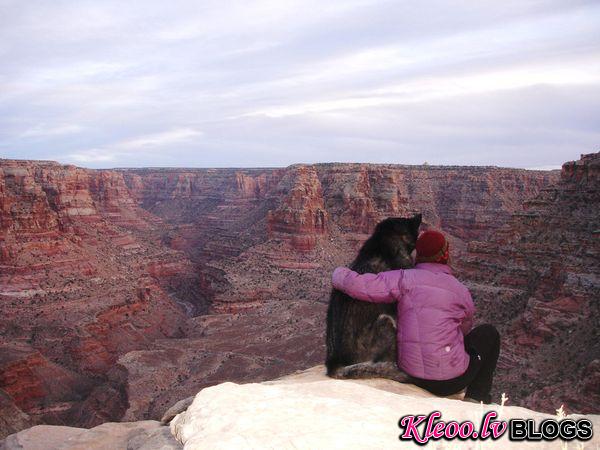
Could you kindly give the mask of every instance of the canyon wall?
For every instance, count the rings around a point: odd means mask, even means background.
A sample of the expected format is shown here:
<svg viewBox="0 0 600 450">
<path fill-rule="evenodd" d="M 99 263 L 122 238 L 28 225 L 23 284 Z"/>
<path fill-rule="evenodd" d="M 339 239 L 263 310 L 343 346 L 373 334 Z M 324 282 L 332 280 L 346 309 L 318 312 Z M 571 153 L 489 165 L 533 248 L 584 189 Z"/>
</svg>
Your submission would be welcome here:
<svg viewBox="0 0 600 450">
<path fill-rule="evenodd" d="M 1 161 L 0 166 L 0 328 L 0 397 L 23 413 L 27 420 L 51 423 L 79 423 L 88 427 L 122 415 L 127 405 L 127 394 L 119 377 L 114 371 L 118 356 L 143 347 L 159 338 L 178 337 L 187 315 L 174 298 L 181 298 L 181 303 L 197 300 L 198 308 L 203 308 L 202 297 L 197 294 L 200 278 L 194 265 L 181 253 L 160 244 L 160 219 L 139 208 L 125 184 L 121 173 L 108 171 L 94 171 L 48 162 Z"/>
<path fill-rule="evenodd" d="M 324 354 L 324 319 L 333 267 L 349 263 L 374 226 L 381 218 L 423 212 L 425 227 L 441 228 L 449 234 L 456 261 L 465 258 L 457 273 L 473 287 L 475 300 L 485 319 L 496 318 L 506 329 L 504 341 L 509 349 L 503 362 L 506 372 L 497 389 L 514 388 L 507 369 L 513 361 L 526 361 L 530 357 L 510 347 L 513 339 L 533 339 L 518 318 L 504 311 L 521 312 L 525 295 L 510 283 L 501 284 L 491 279 L 490 264 L 497 264 L 499 278 L 518 270 L 511 261 L 503 275 L 501 262 L 490 261 L 493 242 L 507 242 L 526 200 L 540 203 L 544 195 L 562 190 L 558 171 L 532 171 L 486 167 L 452 167 L 346 164 L 296 165 L 280 169 L 167 169 L 89 170 L 55 163 L 0 160 L 0 288 L 2 339 L 0 343 L 0 408 L 17 408 L 24 421 L 89 426 L 108 420 L 157 419 L 169 405 L 206 387 L 223 381 L 262 381 L 323 362 Z M 522 400 L 534 394 L 538 376 L 531 372 Z"/>
<path fill-rule="evenodd" d="M 498 375 L 504 389 L 512 393 L 513 400 L 530 408 L 547 410 L 562 402 L 575 411 L 598 412 L 600 397 L 600 153 L 583 155 L 580 160 L 563 164 L 560 181 L 542 189 L 538 195 L 524 202 L 523 208 L 512 215 L 509 221 L 486 240 L 470 242 L 459 271 L 469 282 L 484 318 L 500 325 L 504 339 Z"/>
</svg>

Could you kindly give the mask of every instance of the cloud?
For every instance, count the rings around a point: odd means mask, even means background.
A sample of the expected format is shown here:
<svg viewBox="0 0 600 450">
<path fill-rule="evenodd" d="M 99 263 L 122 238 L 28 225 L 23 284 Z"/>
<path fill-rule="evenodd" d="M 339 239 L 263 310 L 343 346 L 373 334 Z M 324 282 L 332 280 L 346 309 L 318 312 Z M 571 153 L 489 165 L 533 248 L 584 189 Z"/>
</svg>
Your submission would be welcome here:
<svg viewBox="0 0 600 450">
<path fill-rule="evenodd" d="M 50 125 L 43 123 L 41 123 L 26 130 L 20 134 L 20 138 L 30 138 L 34 137 L 39 138 L 46 138 L 50 136 L 58 136 L 83 132 L 84 127 L 76 124 L 62 124 Z"/>
<path fill-rule="evenodd" d="M 66 160 L 69 161 L 70 160 L 74 162 L 82 164 L 97 163 L 102 163 L 115 161 L 119 155 L 116 153 L 108 151 L 105 149 L 88 149 L 90 150 L 85 150 L 78 153 L 72 153 L 67 156 Z"/>
<path fill-rule="evenodd" d="M 600 84 L 600 60 L 590 58 L 582 61 L 578 61 L 578 65 L 570 67 L 554 63 L 539 65 L 532 64 L 515 67 L 457 75 L 426 76 L 393 85 L 382 87 L 372 91 L 365 91 L 359 96 L 339 98 L 323 101 L 276 106 L 247 113 L 246 115 L 263 115 L 274 118 L 292 115 L 333 111 L 346 109 L 350 110 L 378 106 L 398 105 L 440 98 L 465 96 L 475 94 L 517 89 L 538 85 L 573 85 Z"/>
<path fill-rule="evenodd" d="M 95 148 L 73 152 L 66 155 L 65 161 L 89 164 L 96 164 L 123 160 L 127 158 L 138 158 L 153 152 L 163 152 L 177 145 L 188 142 L 194 141 L 203 136 L 203 132 L 189 128 L 180 128 L 157 133 L 148 134 L 127 139 L 111 143 L 101 148 Z"/>
<path fill-rule="evenodd" d="M 492 164 L 531 167 L 559 164 L 597 147 L 600 86 L 600 43 L 597 39 L 600 7 L 596 2 L 559 0 L 488 2 L 430 0 L 416 3 L 385 0 L 339 0 L 325 3 L 314 0 L 196 1 L 187 0 L 134 2 L 61 0 L 54 2 L 3 2 L 0 24 L 0 56 L 3 61 L 0 84 L 0 156 L 59 160 L 97 167 L 162 165 L 197 166 L 280 166 L 296 162 L 351 161 L 413 163 L 425 158 L 431 163 Z"/>
<path fill-rule="evenodd" d="M 119 142 L 113 145 L 115 148 L 135 150 L 153 147 L 164 147 L 187 141 L 196 138 L 200 137 L 204 134 L 200 131 L 189 128 L 182 128 L 138 137 Z"/>
</svg>

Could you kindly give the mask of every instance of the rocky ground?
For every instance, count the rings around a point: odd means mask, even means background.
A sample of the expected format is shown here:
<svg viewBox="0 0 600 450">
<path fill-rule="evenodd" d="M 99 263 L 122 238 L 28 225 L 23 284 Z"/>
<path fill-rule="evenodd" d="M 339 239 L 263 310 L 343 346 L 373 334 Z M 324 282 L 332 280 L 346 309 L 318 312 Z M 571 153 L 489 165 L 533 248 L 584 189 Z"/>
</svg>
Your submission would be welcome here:
<svg viewBox="0 0 600 450">
<path fill-rule="evenodd" d="M 589 234 L 598 218 L 598 154 L 556 172 L 532 171 L 486 167 L 448 167 L 341 164 L 298 165 L 282 169 L 170 169 L 90 170 L 48 162 L 0 161 L 0 325 L 4 331 L 0 340 L 0 429 L 5 435 L 38 422 L 89 427 L 111 420 L 158 419 L 168 406 L 204 387 L 227 381 L 263 381 L 323 362 L 324 354 L 324 315 L 330 287 L 329 274 L 335 266 L 349 263 L 377 220 L 423 212 L 425 225 L 443 229 L 450 235 L 459 277 L 471 285 L 482 320 L 492 320 L 502 328 L 504 339 L 496 391 L 515 392 L 515 401 L 550 412 L 560 401 L 573 411 L 598 411 L 588 400 L 597 382 L 597 298 L 597 234 Z M 520 255 L 525 246 L 561 237 L 568 229 L 567 242 L 552 243 L 555 252 L 538 253 L 540 272 L 555 284 L 546 286 Z M 568 259 L 562 254 L 576 247 L 576 242 L 586 242 L 585 250 Z M 590 352 L 576 355 L 572 346 L 590 341 Z M 551 332 L 539 337 L 539 316 Z M 565 388 L 546 393 L 555 383 L 565 383 Z M 533 357 L 530 346 L 542 339 Z M 551 232 L 542 228 L 553 217 Z M 532 207 L 539 213 L 537 221 L 531 219 Z M 546 272 L 547 260 L 555 272 Z"/>
<path fill-rule="evenodd" d="M 433 411 L 440 411 L 443 422 L 471 420 L 478 432 L 485 412 L 494 411 L 498 415 L 494 420 L 507 421 L 513 418 L 534 420 L 537 427 L 545 419 L 560 419 L 556 413 L 551 415 L 513 406 L 503 405 L 501 400 L 491 405 L 474 404 L 460 401 L 461 393 L 449 398 L 438 398 L 415 386 L 382 379 L 360 380 L 336 380 L 326 377 L 324 366 L 320 365 L 274 381 L 240 384 L 228 382 L 206 388 L 199 392 L 182 412 L 174 417 L 165 417 L 163 422 L 151 421 L 108 423 L 90 429 L 56 426 L 37 426 L 10 436 L 0 444 L 1 450 L 40 450 L 50 448 L 64 450 L 106 450 L 120 448 L 132 450 L 223 449 L 239 448 L 252 449 L 346 448 L 367 449 L 395 448 L 400 445 L 404 448 L 422 448 L 413 441 L 399 442 L 398 420 L 405 415 L 428 414 Z M 533 448 L 538 449 L 595 448 L 600 442 L 600 437 L 594 435 L 590 441 L 510 442 L 505 432 L 498 440 L 459 440 L 430 442 L 437 448 Z M 600 415 L 586 415 L 594 428 L 600 427 Z M 570 419 L 579 420 L 582 416 L 570 415 Z"/>
</svg>

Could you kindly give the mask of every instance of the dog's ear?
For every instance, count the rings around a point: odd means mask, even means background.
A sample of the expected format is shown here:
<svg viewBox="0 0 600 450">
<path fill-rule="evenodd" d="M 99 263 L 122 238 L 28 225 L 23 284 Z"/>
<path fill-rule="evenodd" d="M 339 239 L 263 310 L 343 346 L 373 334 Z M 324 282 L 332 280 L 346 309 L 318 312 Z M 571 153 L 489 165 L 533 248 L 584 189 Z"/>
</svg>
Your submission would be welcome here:
<svg viewBox="0 0 600 450">
<path fill-rule="evenodd" d="M 411 220 L 411 226 L 414 233 L 417 234 L 422 221 L 422 214 L 421 213 L 415 214 Z"/>
</svg>

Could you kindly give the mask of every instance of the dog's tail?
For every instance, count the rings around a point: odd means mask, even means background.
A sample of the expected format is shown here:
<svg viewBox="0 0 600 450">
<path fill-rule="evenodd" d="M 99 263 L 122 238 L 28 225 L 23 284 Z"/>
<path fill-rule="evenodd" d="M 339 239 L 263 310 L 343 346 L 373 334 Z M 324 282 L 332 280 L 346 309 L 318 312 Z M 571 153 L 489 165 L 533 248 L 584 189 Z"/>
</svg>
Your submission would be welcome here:
<svg viewBox="0 0 600 450">
<path fill-rule="evenodd" d="M 374 362 L 368 361 L 345 366 L 341 366 L 328 371 L 328 375 L 333 378 L 346 379 L 375 378 L 384 378 L 403 383 L 411 382 L 411 377 L 397 367 L 396 363 L 390 361 Z"/>
</svg>

